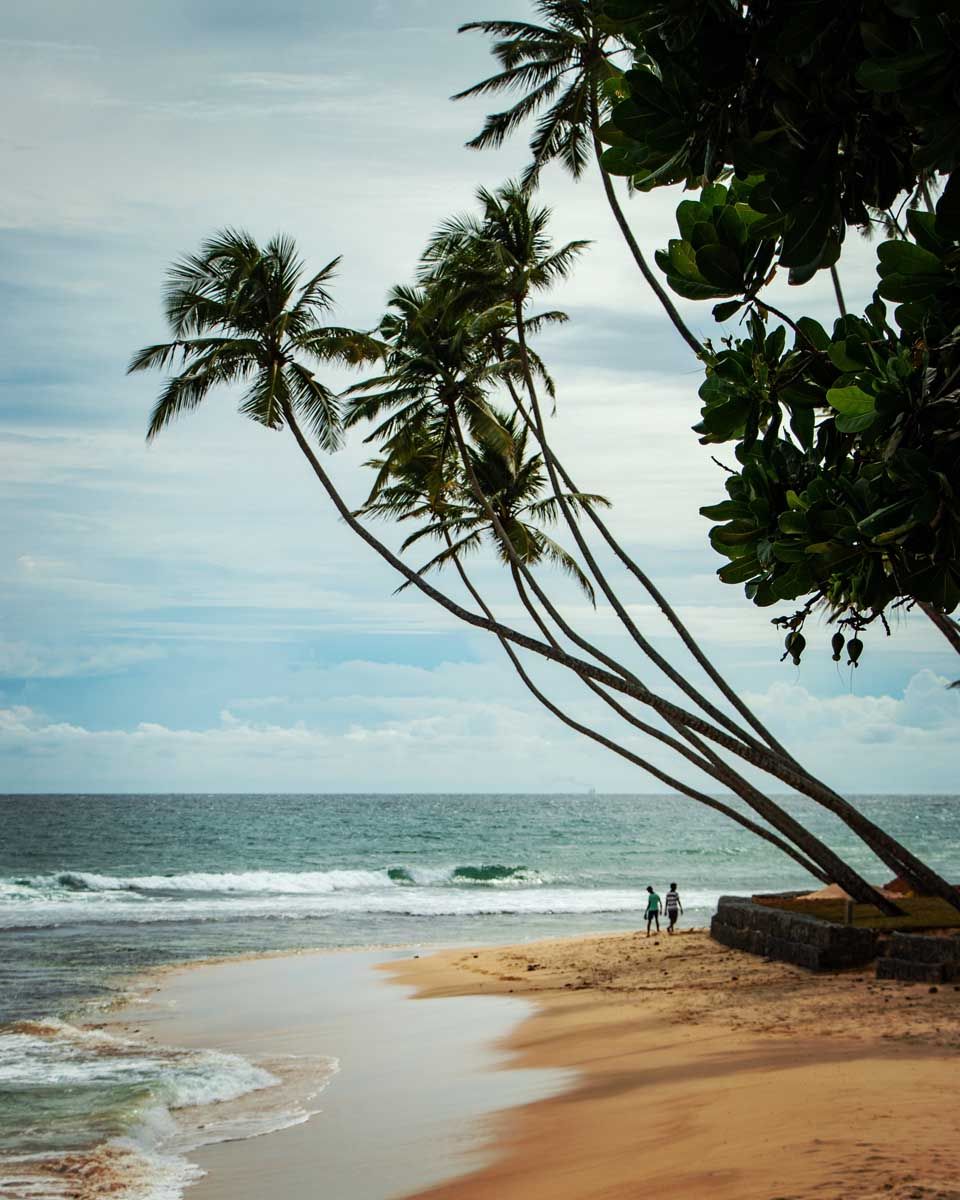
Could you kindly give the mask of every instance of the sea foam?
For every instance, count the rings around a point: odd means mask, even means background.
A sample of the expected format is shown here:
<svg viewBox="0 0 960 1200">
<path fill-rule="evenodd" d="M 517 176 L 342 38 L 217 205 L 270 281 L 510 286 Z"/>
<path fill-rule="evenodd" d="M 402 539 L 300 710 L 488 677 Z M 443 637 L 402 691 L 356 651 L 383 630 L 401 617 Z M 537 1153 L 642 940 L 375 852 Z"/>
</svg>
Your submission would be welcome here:
<svg viewBox="0 0 960 1200">
<path fill-rule="evenodd" d="M 7 1152 L 0 1155 L 0 1195 L 23 1200 L 110 1195 L 121 1200 L 177 1200 L 185 1187 L 202 1173 L 186 1157 L 200 1145 L 261 1135 L 307 1121 L 315 1110 L 312 1102 L 339 1067 L 335 1059 L 317 1056 L 288 1056 L 259 1063 L 225 1052 L 160 1046 L 95 1030 L 84 1029 L 56 1020 L 16 1023 L 0 1035 L 0 1094 L 13 1110 L 6 1114 L 4 1145 Z M 56 1096 L 56 1121 L 49 1121 L 51 1097 Z M 270 1100 L 249 1099 L 269 1089 Z"/>
</svg>

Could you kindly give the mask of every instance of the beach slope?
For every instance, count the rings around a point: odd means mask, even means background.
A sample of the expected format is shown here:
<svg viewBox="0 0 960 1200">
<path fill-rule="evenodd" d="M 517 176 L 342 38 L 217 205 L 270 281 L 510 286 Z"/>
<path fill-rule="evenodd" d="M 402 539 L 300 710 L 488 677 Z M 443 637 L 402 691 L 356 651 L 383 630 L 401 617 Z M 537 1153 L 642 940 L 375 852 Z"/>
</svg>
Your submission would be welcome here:
<svg viewBox="0 0 960 1200">
<path fill-rule="evenodd" d="M 656 937 L 614 935 L 453 952 L 392 964 L 388 971 L 424 998 L 496 993 L 535 998 L 539 1009 L 508 1040 L 518 1065 L 572 1069 L 580 1075 L 574 1089 L 502 1116 L 496 1129 L 498 1156 L 474 1174 L 420 1193 L 424 1200 L 617 1200 L 652 1197 L 674 1200 L 895 1200 L 960 1200 L 960 1126 L 956 1103 L 960 1033 L 960 989 L 875 981 L 870 970 L 823 976 L 725 949 L 700 932 Z"/>
</svg>

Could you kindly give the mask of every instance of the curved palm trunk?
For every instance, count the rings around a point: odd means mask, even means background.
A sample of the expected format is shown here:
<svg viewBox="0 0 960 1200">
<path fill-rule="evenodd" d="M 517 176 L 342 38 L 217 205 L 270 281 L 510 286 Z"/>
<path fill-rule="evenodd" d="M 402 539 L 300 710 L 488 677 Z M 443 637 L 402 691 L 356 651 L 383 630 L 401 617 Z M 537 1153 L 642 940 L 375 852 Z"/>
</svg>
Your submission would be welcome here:
<svg viewBox="0 0 960 1200">
<path fill-rule="evenodd" d="M 955 620 L 947 614 L 924 602 L 918 602 L 918 605 L 923 612 L 948 641 L 954 651 L 960 654 L 960 627 Z"/>
<path fill-rule="evenodd" d="M 703 357 L 705 349 L 685 323 L 665 290 L 649 266 L 636 240 L 620 206 L 611 177 L 602 164 L 602 146 L 599 135 L 599 121 L 595 95 L 591 101 L 590 123 L 595 156 L 601 176 L 606 197 L 622 235 L 642 275 L 657 297 L 671 322 L 689 346 L 698 357 Z"/>
<path fill-rule="evenodd" d="M 787 761 L 794 761 L 786 750 L 719 673 L 676 612 L 643 569 L 628 555 L 591 503 L 585 502 L 583 506 L 590 519 L 608 546 L 624 566 L 638 581 L 660 610 L 696 662 L 725 698 L 771 749 Z M 527 413 L 508 378 L 506 382 L 516 408 L 528 428 L 537 437 L 543 452 L 545 462 L 554 466 L 568 491 L 576 493 L 580 491 L 554 452 L 545 436 L 541 437 L 531 415 Z"/>
<path fill-rule="evenodd" d="M 814 862 L 830 880 L 839 884 L 852 897 L 862 903 L 874 905 L 888 915 L 900 915 L 901 911 L 898 906 L 880 893 L 818 838 L 772 801 L 750 785 L 729 768 L 713 769 L 691 758 L 703 771 L 726 786 L 737 785 L 732 788 L 752 809 Z M 523 586 L 519 575 L 514 571 L 513 576 L 520 599 L 529 614 L 546 638 L 555 644 L 551 634 L 542 622 Z M 651 730 L 655 737 L 659 731 Z"/>
<path fill-rule="evenodd" d="M 830 275 L 838 307 L 841 317 L 847 316 L 847 309 L 841 286 L 839 275 L 835 265 L 830 267 Z"/>
<path fill-rule="evenodd" d="M 531 406 L 532 422 L 515 393 L 511 391 L 520 415 L 531 428 L 541 448 L 553 492 L 568 527 L 591 573 L 624 627 L 641 650 L 663 673 L 676 686 L 716 722 L 747 744 L 759 745 L 749 732 L 740 727 L 713 704 L 660 654 L 641 632 L 616 594 L 596 560 L 565 498 L 557 476 L 557 465 L 547 442 L 546 431 L 530 364 L 521 300 L 514 298 L 514 316 L 522 371 Z"/>
<path fill-rule="evenodd" d="M 812 798 L 846 823 L 895 874 L 906 879 L 914 890 L 941 897 L 960 911 L 960 893 L 945 879 L 935 872 L 848 802 L 807 773 L 795 760 L 784 752 L 780 764 L 765 765 L 764 769 Z M 555 497 L 592 573 L 636 641 L 645 649 L 631 621 L 594 560 L 578 526 L 563 497 L 547 441 L 526 346 L 522 308 L 515 299 L 515 318 L 522 368 L 533 415 L 533 430 L 543 450 Z M 748 797 L 738 786 L 732 788 L 749 803 Z M 755 797 L 765 804 L 770 802 L 757 791 Z M 692 693 L 684 681 L 681 685 L 688 695 Z M 527 417 L 521 405 L 521 417 Z M 667 673 L 673 678 L 671 667 Z"/>
<path fill-rule="evenodd" d="M 668 722 L 686 725 L 762 769 L 764 765 L 753 751 L 694 716 L 658 697 L 643 686 L 620 673 L 613 673 L 568 653 L 553 643 L 543 643 L 483 615 L 471 613 L 428 583 L 362 525 L 340 495 L 316 456 L 299 426 L 289 403 L 283 402 L 284 417 L 308 463 L 345 523 L 383 559 L 414 586 L 459 619 L 475 627 L 484 629 L 569 669 L 582 678 L 594 680 L 652 707 Z M 821 865 L 855 898 L 875 904 L 891 916 L 900 911 L 880 895 L 825 846 Z M 809 854 L 805 843 L 815 847 L 821 844 L 797 824 L 798 844 Z"/>
<path fill-rule="evenodd" d="M 582 724 L 549 699 L 537 686 L 526 671 L 518 656 L 504 638 L 498 638 L 501 646 L 523 683 L 539 703 L 568 727 L 612 751 L 675 791 L 725 816 L 786 854 L 816 879 L 824 883 L 831 882 L 824 872 L 789 843 L 712 796 L 690 787 L 596 730 Z M 478 606 L 492 620 L 492 611 L 475 588 L 465 570 L 459 556 L 454 556 L 453 561 L 464 585 Z"/>
</svg>

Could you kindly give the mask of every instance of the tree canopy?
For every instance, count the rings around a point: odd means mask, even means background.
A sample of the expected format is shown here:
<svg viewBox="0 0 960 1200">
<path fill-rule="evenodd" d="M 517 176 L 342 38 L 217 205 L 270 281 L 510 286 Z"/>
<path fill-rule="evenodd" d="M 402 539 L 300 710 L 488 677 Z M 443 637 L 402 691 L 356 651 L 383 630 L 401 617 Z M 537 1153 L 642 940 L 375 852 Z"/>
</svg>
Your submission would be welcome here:
<svg viewBox="0 0 960 1200">
<path fill-rule="evenodd" d="M 147 436 L 201 402 L 214 385 L 241 386 L 240 412 L 272 430 L 288 430 L 341 520 L 404 580 L 465 624 L 494 634 L 529 693 L 561 721 L 677 792 L 717 810 L 790 855 L 816 878 L 838 881 L 850 895 L 895 915 L 898 907 L 761 787 L 759 777 L 808 797 L 845 823 L 886 866 L 916 889 L 960 907 L 957 889 L 794 758 L 717 669 L 658 587 L 605 523 L 602 498 L 578 487 L 549 440 L 545 407 L 556 398 L 550 371 L 531 342 L 543 326 L 566 321 L 563 312 L 535 310 L 541 292 L 566 280 L 586 242 L 553 246 L 548 212 L 532 195 L 536 170 L 523 182 L 478 192 L 478 212 L 449 218 L 429 239 L 413 281 L 392 288 L 386 313 L 371 333 L 318 324 L 332 303 L 326 286 L 337 260 L 305 282 L 292 241 L 277 237 L 261 247 L 245 232 L 226 230 L 170 270 L 165 309 L 174 340 L 137 353 L 129 369 L 180 367 L 161 390 Z M 821 241 L 800 234 L 813 218 L 805 200 L 789 211 L 779 201 L 776 163 L 737 165 L 738 139 L 727 136 L 703 163 L 690 159 L 700 124 L 740 103 L 718 84 L 701 86 L 700 108 L 683 109 L 684 136 L 649 99 L 670 89 L 697 38 L 720 37 L 710 52 L 748 76 L 765 42 L 743 40 L 817 5 L 678 4 L 536 0 L 548 28 L 484 21 L 505 72 L 478 89 L 535 85 L 529 102 L 496 127 L 506 132 L 556 94 L 567 71 L 578 71 L 593 145 L 641 190 L 672 180 L 696 181 L 700 196 L 678 207 L 678 236 L 656 258 L 669 286 L 682 296 L 717 299 L 719 320 L 741 313 L 742 335 L 702 345 L 667 311 L 705 366 L 703 440 L 734 443 L 739 470 L 731 472 L 712 540 L 729 559 L 722 578 L 745 583 L 755 603 L 812 596 L 859 629 L 896 598 L 922 601 L 945 617 L 956 567 L 957 237 L 953 175 L 934 210 L 911 209 L 903 236 L 880 246 L 881 287 L 863 318 L 843 314 L 830 334 L 808 318 L 781 314 L 762 293 L 774 268 L 789 267 L 797 281 L 831 264 L 848 222 L 860 216 L 844 166 L 834 184 L 836 204 Z M 376 477 L 364 506 L 352 508 L 323 465 L 347 426 L 367 426 Z M 615 653 L 551 594 L 550 567 L 560 567 L 606 614 L 628 648 Z M 520 616 L 499 617 L 468 571 L 468 556 L 482 544 L 492 548 L 512 582 Z M 590 717 L 571 716 L 530 674 L 531 661 L 570 671 L 589 693 Z M 925 199 L 943 163 L 930 159 L 934 125 L 922 109 L 908 184 Z M 325 361 L 361 366 L 376 359 L 378 371 L 338 396 L 313 373 Z M 657 646 L 622 587 L 645 594 L 675 635 L 668 655 Z M 758 146 L 806 147 L 802 127 L 784 110 L 754 136 Z M 606 41 L 635 48 L 636 66 L 625 74 L 590 57 Z M 371 516 L 413 524 L 399 555 L 372 531 Z M 614 194 L 608 166 L 600 162 L 602 184 L 635 261 L 649 274 Z M 637 734 L 669 752 L 688 774 L 679 778 L 635 748 Z M 791 624 L 787 651 L 799 661 L 808 602 Z M 440 542 L 439 552 L 415 568 L 402 555 L 425 540 Z M 773 44 L 772 58 L 805 58 L 796 36 Z M 876 181 L 857 192 L 865 213 L 885 198 Z M 438 582 L 439 567 L 452 567 L 463 600 Z M 704 790 L 703 781 L 732 793 L 736 806 Z M 538 135 L 549 156 L 563 158 L 562 146 Z"/>
<path fill-rule="evenodd" d="M 655 258 L 671 289 L 687 299 L 720 301 L 712 311 L 719 322 L 740 316 L 739 331 L 707 347 L 700 438 L 707 444 L 732 443 L 738 467 L 726 479 L 727 499 L 701 510 L 714 524 L 710 542 L 729 561 L 717 572 L 724 582 L 742 584 L 755 605 L 797 600 L 802 606 L 788 621 L 788 641 L 819 604 L 855 634 L 894 605 L 919 603 L 960 649 L 949 614 L 960 605 L 960 136 L 960 17 L 940 4 L 918 0 L 867 0 L 841 5 L 820 0 L 770 0 L 766 2 L 603 0 L 599 9 L 634 50 L 634 66 L 607 86 L 613 109 L 602 131 L 605 167 L 641 192 L 679 181 L 699 193 L 677 207 L 677 235 Z M 765 301 L 765 290 L 779 271 L 799 285 L 838 263 L 849 226 L 879 225 L 891 236 L 877 248 L 878 285 L 872 301 L 859 316 L 843 311 L 830 331 L 808 316 L 790 317 Z"/>
</svg>

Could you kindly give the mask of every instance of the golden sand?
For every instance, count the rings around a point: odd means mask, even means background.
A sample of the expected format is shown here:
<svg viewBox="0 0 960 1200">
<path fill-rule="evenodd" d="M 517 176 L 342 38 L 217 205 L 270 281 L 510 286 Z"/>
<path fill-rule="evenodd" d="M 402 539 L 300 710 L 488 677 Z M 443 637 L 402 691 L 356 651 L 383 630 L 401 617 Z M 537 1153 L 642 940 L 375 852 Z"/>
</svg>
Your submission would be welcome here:
<svg viewBox="0 0 960 1200">
<path fill-rule="evenodd" d="M 394 978 L 417 987 L 419 997 L 506 993 L 535 999 L 538 1010 L 508 1041 L 519 1066 L 573 1068 L 580 1080 L 571 1092 L 502 1114 L 494 1128 L 498 1154 L 490 1166 L 421 1194 L 424 1200 L 906 1200 L 960 1200 L 960 987 L 877 982 L 870 969 L 823 976 L 725 949 L 700 932 L 654 937 L 619 935 L 543 942 L 505 948 L 453 951 L 387 967 Z"/>
</svg>

